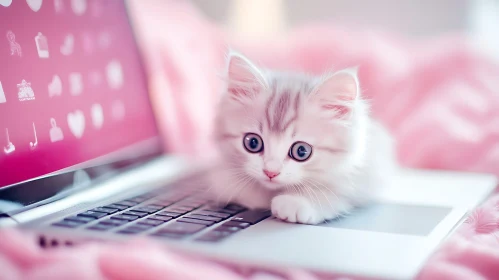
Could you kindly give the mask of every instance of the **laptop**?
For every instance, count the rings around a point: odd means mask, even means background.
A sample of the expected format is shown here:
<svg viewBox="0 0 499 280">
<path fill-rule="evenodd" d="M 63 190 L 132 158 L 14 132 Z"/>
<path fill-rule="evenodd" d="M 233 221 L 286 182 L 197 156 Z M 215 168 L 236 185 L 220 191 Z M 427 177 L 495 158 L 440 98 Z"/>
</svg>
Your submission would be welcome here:
<svg viewBox="0 0 499 280">
<path fill-rule="evenodd" d="M 415 277 L 426 260 L 463 220 L 468 212 L 486 198 L 498 183 L 492 175 L 405 169 L 398 174 L 392 187 L 382 188 L 371 204 L 354 211 L 351 215 L 316 225 L 303 225 L 286 223 L 273 218 L 267 209 L 248 209 L 236 204 L 216 205 L 197 190 L 203 185 L 204 167 L 182 159 L 164 150 L 148 90 L 145 72 L 128 16 L 126 3 L 122 1 L 52 1 L 44 0 L 0 1 L 0 53 L 0 226 L 16 226 L 36 233 L 42 247 L 69 246 L 90 241 L 103 242 L 121 242 L 141 236 L 152 238 L 169 249 L 230 263 L 268 268 L 301 268 L 320 273 L 361 276 L 367 278 L 409 279 Z"/>
</svg>

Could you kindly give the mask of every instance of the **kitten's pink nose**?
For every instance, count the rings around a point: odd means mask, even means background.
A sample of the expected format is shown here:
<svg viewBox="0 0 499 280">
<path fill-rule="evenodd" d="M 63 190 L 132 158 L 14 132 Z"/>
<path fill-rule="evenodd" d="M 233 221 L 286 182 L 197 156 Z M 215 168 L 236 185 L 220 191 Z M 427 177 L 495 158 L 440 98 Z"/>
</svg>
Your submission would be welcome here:
<svg viewBox="0 0 499 280">
<path fill-rule="evenodd" d="M 280 173 L 281 172 L 276 172 L 265 170 L 262 171 L 266 174 L 267 177 L 268 175 L 269 179 L 271 179 L 279 175 Z"/>
</svg>

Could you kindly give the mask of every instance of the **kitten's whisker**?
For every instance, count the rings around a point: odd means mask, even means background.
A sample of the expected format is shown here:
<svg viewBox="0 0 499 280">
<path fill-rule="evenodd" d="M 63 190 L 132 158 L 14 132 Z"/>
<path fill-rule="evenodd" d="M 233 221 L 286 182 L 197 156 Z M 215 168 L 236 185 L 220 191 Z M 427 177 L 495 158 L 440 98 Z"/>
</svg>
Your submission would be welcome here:
<svg viewBox="0 0 499 280">
<path fill-rule="evenodd" d="M 311 190 L 305 186 L 303 183 L 299 182 L 299 184 L 303 185 L 303 187 L 307 189 L 307 191 L 312 192 L 310 193 L 314 194 L 315 198 L 319 204 L 320 207 L 322 212 L 324 212 L 324 210 L 322 206 L 322 204 L 319 198 L 315 192 L 316 191 Z"/>
<path fill-rule="evenodd" d="M 334 205 L 329 198 L 324 192 L 321 187 L 316 185 L 311 179 L 307 178 L 305 178 L 306 182 L 307 180 L 309 184 L 319 190 L 326 199 L 328 202 L 331 208 L 331 209 L 335 209 Z M 339 200 L 338 196 L 333 192 L 331 193 L 337 198 L 335 199 Z M 320 185 L 320 182 L 316 182 L 319 183 Z"/>
<path fill-rule="evenodd" d="M 314 183 L 319 186 L 330 192 L 339 200 L 339 198 L 335 191 L 331 189 L 326 185 L 312 178 L 307 178 L 308 181 Z"/>
<path fill-rule="evenodd" d="M 254 182 L 254 179 L 250 176 L 246 176 L 246 177 L 248 180 L 243 184 L 239 190 L 238 192 L 237 190 L 235 194 L 236 196 L 243 192 L 246 187 L 250 184 Z M 232 198 L 232 196 L 229 200 L 229 203 Z"/>
<path fill-rule="evenodd" d="M 295 192 L 296 190 L 296 194 L 299 194 L 298 187 L 294 184 L 293 184 L 289 186 L 293 187 L 292 191 Z"/>
<path fill-rule="evenodd" d="M 336 201 L 340 201 L 341 200 L 334 190 L 331 189 L 327 186 L 320 182 L 316 180 L 311 179 L 314 181 L 319 185 L 319 186 L 322 193 L 323 188 L 324 189 L 328 191 L 333 195 L 336 200 Z M 323 191 L 324 196 L 328 197 L 326 195 L 326 193 L 325 195 Z M 333 207 L 334 209 L 334 206 Z"/>
<path fill-rule="evenodd" d="M 240 185 L 241 183 L 241 187 L 237 186 L 235 190 L 229 197 L 226 203 L 226 205 L 229 204 L 234 197 L 235 196 L 242 191 L 242 190 L 251 180 L 251 178 L 250 177 L 246 175 L 243 179 L 244 180 L 239 183 Z"/>
<path fill-rule="evenodd" d="M 305 196 L 303 197 L 307 197 L 306 196 L 304 192 L 302 192 L 302 188 L 299 186 L 298 185 L 299 195 Z"/>
<path fill-rule="evenodd" d="M 311 201 L 314 202 L 313 199 L 314 201 L 314 197 L 312 197 L 311 193 L 309 188 L 308 188 L 304 185 L 302 183 L 298 182 L 298 186 L 300 187 L 300 189 L 306 190 L 308 195 L 304 197 L 307 197 L 309 195 Z"/>
<path fill-rule="evenodd" d="M 302 196 L 302 194 L 300 186 L 296 184 L 293 184 L 294 189 L 296 190 L 296 194 Z"/>
<path fill-rule="evenodd" d="M 245 178 L 245 174 L 241 173 L 242 174 L 230 174 L 230 176 L 223 185 L 224 189 L 223 192 L 219 193 L 216 200 L 217 203 L 220 203 L 221 197 L 223 195 L 228 191 L 226 190 L 230 190 L 230 186 L 232 185 L 236 185 L 243 181 Z M 236 178 L 235 182 L 230 182 L 233 181 L 228 179 L 232 178 L 233 176 L 235 180 Z"/>
</svg>

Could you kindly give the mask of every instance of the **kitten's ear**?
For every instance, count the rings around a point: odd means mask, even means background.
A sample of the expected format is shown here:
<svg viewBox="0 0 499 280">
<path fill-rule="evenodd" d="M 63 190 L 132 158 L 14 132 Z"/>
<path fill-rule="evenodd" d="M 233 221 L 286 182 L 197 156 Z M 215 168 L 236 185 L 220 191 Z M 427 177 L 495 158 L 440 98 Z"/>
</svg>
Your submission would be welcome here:
<svg viewBox="0 0 499 280">
<path fill-rule="evenodd" d="M 342 70 L 326 77 L 323 80 L 318 86 L 313 94 L 312 101 L 317 102 L 321 109 L 333 118 L 346 118 L 349 116 L 353 106 L 359 95 L 359 85 L 357 73 L 357 68 L 351 68 Z"/>
<path fill-rule="evenodd" d="M 265 86 L 265 80 L 260 70 L 247 58 L 237 53 L 231 53 L 228 58 L 227 69 L 227 80 L 228 84 L 227 89 L 227 93 L 231 99 L 240 100 L 255 97 Z"/>
</svg>

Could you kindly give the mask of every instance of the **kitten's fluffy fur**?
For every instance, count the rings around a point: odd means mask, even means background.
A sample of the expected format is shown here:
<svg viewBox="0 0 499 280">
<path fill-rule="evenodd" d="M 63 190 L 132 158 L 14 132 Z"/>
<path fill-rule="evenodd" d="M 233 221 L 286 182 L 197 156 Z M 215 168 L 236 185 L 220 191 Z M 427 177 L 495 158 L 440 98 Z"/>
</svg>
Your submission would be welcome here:
<svg viewBox="0 0 499 280">
<path fill-rule="evenodd" d="M 298 73 L 284 73 L 259 68 L 242 55 L 233 52 L 228 57 L 227 86 L 218 111 L 215 134 L 222 162 L 211 175 L 211 190 L 219 202 L 235 201 L 251 208 L 270 208 L 274 216 L 289 222 L 315 224 L 347 213 L 355 206 L 365 202 L 374 187 L 388 184 L 395 161 L 391 137 L 369 117 L 369 106 L 361 97 L 356 70 L 345 70 L 320 77 L 315 77 Z M 300 163 L 289 156 L 289 149 L 296 141 L 303 141 L 312 146 L 312 154 L 308 160 Z M 263 140 L 263 151 L 256 153 L 247 152 L 243 144 L 243 138 L 248 133 L 258 134 Z M 262 170 L 270 170 L 280 174 L 271 179 Z"/>
</svg>

